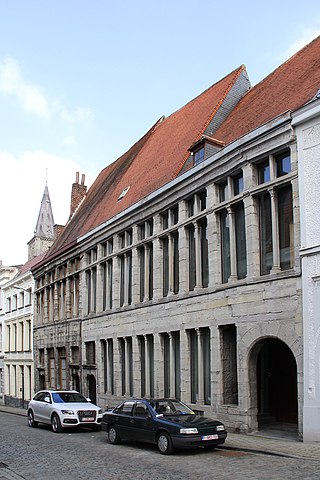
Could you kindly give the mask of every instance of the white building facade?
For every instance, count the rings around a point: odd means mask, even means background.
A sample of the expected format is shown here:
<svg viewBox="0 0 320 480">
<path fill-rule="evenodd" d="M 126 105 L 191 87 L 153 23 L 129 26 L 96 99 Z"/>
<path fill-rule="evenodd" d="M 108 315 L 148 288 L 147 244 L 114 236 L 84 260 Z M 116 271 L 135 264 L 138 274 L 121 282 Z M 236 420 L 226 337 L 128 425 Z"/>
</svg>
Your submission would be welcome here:
<svg viewBox="0 0 320 480">
<path fill-rule="evenodd" d="M 0 403 L 4 403 L 4 366 L 3 362 L 4 356 L 4 330 L 3 321 L 5 310 L 5 306 L 4 308 L 5 302 L 4 297 L 2 289 L 3 285 L 7 283 L 10 279 L 16 275 L 18 271 L 18 266 L 6 266 L 2 265 L 2 261 L 0 261 Z"/>
<path fill-rule="evenodd" d="M 320 218 L 319 209 L 320 187 L 320 99 L 316 100 L 294 113 L 293 122 L 297 137 L 299 164 L 299 181 L 301 224 L 301 246 L 302 282 L 304 349 L 304 400 L 303 419 L 304 440 L 320 440 Z"/>
<path fill-rule="evenodd" d="M 4 403 L 13 406 L 25 408 L 28 401 L 32 398 L 34 390 L 33 349 L 33 303 L 32 299 L 33 285 L 33 278 L 30 270 L 23 275 L 19 275 L 8 282 L 3 286 L 3 293 L 5 300 L 5 312 L 3 320 L 4 378 Z"/>
</svg>

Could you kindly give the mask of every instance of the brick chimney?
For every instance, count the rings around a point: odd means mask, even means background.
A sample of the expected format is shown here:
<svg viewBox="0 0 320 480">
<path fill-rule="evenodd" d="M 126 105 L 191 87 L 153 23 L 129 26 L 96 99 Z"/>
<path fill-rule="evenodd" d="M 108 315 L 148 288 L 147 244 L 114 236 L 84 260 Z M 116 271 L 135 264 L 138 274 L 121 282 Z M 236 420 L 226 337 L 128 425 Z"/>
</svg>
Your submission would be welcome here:
<svg viewBox="0 0 320 480">
<path fill-rule="evenodd" d="M 69 219 L 73 216 L 75 212 L 85 196 L 87 191 L 87 186 L 84 184 L 85 180 L 85 176 L 83 173 L 81 179 L 81 185 L 79 182 L 79 172 L 76 172 L 76 182 L 72 184 L 71 199 L 70 210 L 70 214 Z"/>
</svg>

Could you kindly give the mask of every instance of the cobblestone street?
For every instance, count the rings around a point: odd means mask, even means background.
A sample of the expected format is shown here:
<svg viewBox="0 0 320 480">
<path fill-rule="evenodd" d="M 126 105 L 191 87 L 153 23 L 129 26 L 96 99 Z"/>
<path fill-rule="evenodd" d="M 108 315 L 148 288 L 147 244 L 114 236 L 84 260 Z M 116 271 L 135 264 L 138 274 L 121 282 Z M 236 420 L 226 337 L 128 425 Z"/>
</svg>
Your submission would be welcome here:
<svg viewBox="0 0 320 480">
<path fill-rule="evenodd" d="M 75 431 L 55 435 L 49 428 L 44 426 L 34 429 L 27 427 L 27 417 L 0 412 L 0 479 L 51 480 L 73 479 L 110 480 L 130 479 L 145 480 L 161 480 L 178 479 L 189 480 L 209 478 L 230 479 L 300 479 L 318 479 L 320 463 L 317 459 L 298 457 L 300 442 L 288 442 L 292 456 L 282 456 L 281 452 L 273 455 L 250 451 L 249 446 L 250 438 L 243 446 L 247 451 L 237 449 L 233 434 L 226 446 L 230 448 L 221 448 L 213 451 L 205 450 L 181 451 L 172 456 L 162 457 L 154 446 L 126 443 L 116 446 L 108 445 L 105 432 Z M 261 445 L 275 445 L 276 441 L 253 439 L 252 448 L 256 442 L 257 451 Z M 319 448 L 313 445 L 313 457 L 317 455 Z M 296 453 L 293 445 L 297 446 Z"/>
</svg>

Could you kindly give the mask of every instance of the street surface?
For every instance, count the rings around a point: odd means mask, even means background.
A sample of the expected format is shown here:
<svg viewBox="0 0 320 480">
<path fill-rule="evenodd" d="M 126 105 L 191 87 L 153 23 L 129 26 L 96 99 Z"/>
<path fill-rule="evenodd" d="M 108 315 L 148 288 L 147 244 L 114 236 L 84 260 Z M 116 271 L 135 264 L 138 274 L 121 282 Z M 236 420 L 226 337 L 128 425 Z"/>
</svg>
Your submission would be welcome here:
<svg viewBox="0 0 320 480">
<path fill-rule="evenodd" d="M 271 480 L 293 479 L 306 480 L 320 478 L 320 461 L 292 458 L 219 449 L 213 450 L 205 450 L 181 451 L 172 456 L 161 456 L 155 446 L 136 444 L 127 442 L 113 447 L 108 443 L 105 432 L 92 432 L 88 430 L 75 431 L 59 434 L 53 433 L 49 427 L 43 426 L 33 429 L 28 427 L 26 417 L 0 412 L 0 480 L 82 480 L 174 480 L 221 479 L 244 480 L 248 479 Z"/>
</svg>

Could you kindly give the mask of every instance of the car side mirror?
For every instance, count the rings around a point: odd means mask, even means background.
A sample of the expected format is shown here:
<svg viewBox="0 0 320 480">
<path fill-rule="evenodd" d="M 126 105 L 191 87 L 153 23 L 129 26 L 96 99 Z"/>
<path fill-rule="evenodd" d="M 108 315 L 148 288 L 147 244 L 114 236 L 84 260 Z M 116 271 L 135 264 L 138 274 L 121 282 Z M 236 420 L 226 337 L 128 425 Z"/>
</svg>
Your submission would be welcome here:
<svg viewBox="0 0 320 480">
<path fill-rule="evenodd" d="M 50 398 L 46 397 L 45 397 L 44 401 L 46 401 L 44 402 L 50 404 L 51 403 Z"/>
</svg>

